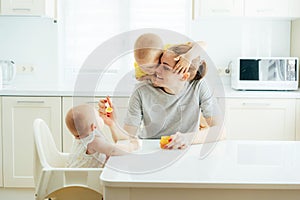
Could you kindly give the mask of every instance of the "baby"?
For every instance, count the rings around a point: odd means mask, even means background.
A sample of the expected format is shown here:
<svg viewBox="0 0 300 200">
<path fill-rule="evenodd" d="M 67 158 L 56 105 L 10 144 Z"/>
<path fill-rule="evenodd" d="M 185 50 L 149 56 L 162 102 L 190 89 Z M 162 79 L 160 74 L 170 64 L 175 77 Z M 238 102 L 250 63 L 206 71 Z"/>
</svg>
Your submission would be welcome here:
<svg viewBox="0 0 300 200">
<path fill-rule="evenodd" d="M 66 116 L 65 121 L 68 128 L 75 138 L 70 156 L 67 162 L 67 167 L 73 167 L 77 168 L 80 167 L 86 168 L 95 167 L 103 167 L 109 156 L 120 155 L 126 154 L 138 149 L 138 141 L 132 138 L 128 144 L 112 144 L 107 141 L 105 137 L 101 132 L 101 130 L 104 125 L 104 123 L 102 119 L 95 108 L 87 104 L 83 104 L 72 108 L 69 110 Z"/>
<path fill-rule="evenodd" d="M 134 63 L 135 71 L 135 75 L 137 80 L 144 80 L 150 78 L 149 76 L 153 75 L 155 70 L 155 69 L 159 63 L 160 56 L 162 55 L 163 51 L 163 43 L 160 37 L 157 35 L 151 33 L 147 33 L 142 35 L 136 40 L 134 47 L 134 57 L 136 62 Z"/>
<path fill-rule="evenodd" d="M 159 63 L 159 60 L 162 54 L 164 49 L 166 49 L 172 45 L 164 45 L 161 39 L 158 35 L 151 33 L 147 33 L 140 36 L 136 41 L 134 47 L 134 57 L 136 62 L 134 63 L 136 79 L 140 81 L 150 79 Z M 191 61 L 196 58 L 200 56 L 200 46 L 206 46 L 205 42 L 201 41 L 195 44 L 191 42 L 186 43 L 192 47 L 186 54 L 183 54 L 175 58 L 178 62 L 173 70 L 178 73 L 184 73 L 188 72 Z"/>
</svg>

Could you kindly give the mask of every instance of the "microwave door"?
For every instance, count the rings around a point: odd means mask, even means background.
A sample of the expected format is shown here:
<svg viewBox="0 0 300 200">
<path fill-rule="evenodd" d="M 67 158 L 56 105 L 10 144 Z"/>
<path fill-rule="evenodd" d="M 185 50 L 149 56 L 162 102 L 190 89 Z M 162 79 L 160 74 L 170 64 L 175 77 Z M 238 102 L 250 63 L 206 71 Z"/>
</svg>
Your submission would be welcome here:
<svg viewBox="0 0 300 200">
<path fill-rule="evenodd" d="M 261 60 L 260 65 L 260 80 L 265 81 L 280 81 L 285 80 L 285 75 L 284 64 L 283 60 Z"/>
<path fill-rule="evenodd" d="M 259 60 L 249 59 L 242 59 L 244 60 L 240 60 L 240 80 L 245 81 L 254 81 L 259 80 Z"/>
<path fill-rule="evenodd" d="M 284 60 L 277 60 L 277 74 L 278 80 L 282 81 L 286 80 L 285 75 L 285 64 Z"/>
<path fill-rule="evenodd" d="M 259 61 L 259 80 L 261 81 L 265 81 L 274 80 L 276 75 L 276 73 L 275 64 L 273 60 L 265 60 L 263 59 Z"/>
</svg>

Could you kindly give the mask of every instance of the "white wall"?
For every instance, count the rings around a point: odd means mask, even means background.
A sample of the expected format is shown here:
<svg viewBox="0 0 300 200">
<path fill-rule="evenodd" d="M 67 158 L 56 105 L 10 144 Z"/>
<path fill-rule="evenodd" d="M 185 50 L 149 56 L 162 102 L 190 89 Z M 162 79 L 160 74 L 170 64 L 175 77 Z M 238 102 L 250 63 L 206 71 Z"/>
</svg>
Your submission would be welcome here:
<svg viewBox="0 0 300 200">
<path fill-rule="evenodd" d="M 34 66 L 34 73 L 17 73 L 17 75 L 14 84 L 20 84 L 37 85 L 35 84 L 43 85 L 56 84 L 58 81 L 57 36 L 57 25 L 51 19 L 38 17 L 32 17 L 0 16 L 0 59 L 11 59 L 18 65 L 30 65 Z"/>
<path fill-rule="evenodd" d="M 240 56 L 290 56 L 290 34 L 291 24 L 290 20 L 278 20 L 256 19 L 242 19 L 224 18 L 226 19 L 217 18 L 215 19 L 198 19 L 192 22 L 191 29 L 191 38 L 195 40 L 204 40 L 207 44 L 207 52 L 210 57 L 218 68 L 224 68 L 228 65 L 229 61 L 235 59 Z"/>
<path fill-rule="evenodd" d="M 194 40 L 204 40 L 207 44 L 207 52 L 210 57 L 217 67 L 223 69 L 227 66 L 229 61 L 235 59 L 240 56 L 290 56 L 290 47 L 291 21 L 287 20 L 248 19 L 220 18 L 218 19 L 198 19 L 191 22 L 191 32 L 190 37 Z M 0 59 L 12 59 L 19 65 L 27 64 L 35 66 L 35 72 L 30 74 L 18 73 L 16 77 L 15 84 L 42 85 L 53 85 L 58 84 L 59 79 L 58 56 L 58 41 L 57 24 L 53 23 L 53 20 L 47 18 L 33 17 L 14 17 L 0 16 Z"/>
</svg>

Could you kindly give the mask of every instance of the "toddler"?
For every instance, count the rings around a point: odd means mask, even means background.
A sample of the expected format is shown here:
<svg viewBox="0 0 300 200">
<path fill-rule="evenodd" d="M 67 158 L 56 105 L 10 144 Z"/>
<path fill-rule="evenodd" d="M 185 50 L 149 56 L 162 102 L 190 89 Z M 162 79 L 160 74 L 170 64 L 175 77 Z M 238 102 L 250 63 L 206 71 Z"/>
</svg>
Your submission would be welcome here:
<svg viewBox="0 0 300 200">
<path fill-rule="evenodd" d="M 158 35 L 150 33 L 148 33 L 141 35 L 136 41 L 134 47 L 134 57 L 136 62 L 134 63 L 135 71 L 135 75 L 137 80 L 144 80 L 150 78 L 149 76 L 153 75 L 155 70 L 155 69 L 159 63 L 160 56 L 162 55 L 163 51 L 163 43 L 161 39 Z"/>
<path fill-rule="evenodd" d="M 80 167 L 86 168 L 95 167 L 103 167 L 109 156 L 126 154 L 138 149 L 138 143 L 137 139 L 131 139 L 128 144 L 112 144 L 107 141 L 104 135 L 100 131 L 105 124 L 95 108 L 87 104 L 83 104 L 72 108 L 69 110 L 66 116 L 65 121 L 68 128 L 75 138 L 70 156 L 67 162 L 67 167 L 77 168 Z"/>
<path fill-rule="evenodd" d="M 135 63 L 134 63 L 136 79 L 140 81 L 150 79 L 159 63 L 159 60 L 163 52 L 163 49 L 166 49 L 172 45 L 168 44 L 164 46 L 162 40 L 158 35 L 151 33 L 147 33 L 140 36 L 136 41 L 134 47 L 134 53 Z M 179 61 L 174 68 L 174 71 L 178 73 L 184 73 L 188 72 L 191 61 L 196 58 L 200 56 L 200 46 L 206 46 L 205 42 L 201 41 L 197 43 L 200 45 L 198 45 L 191 42 L 186 43 L 192 47 L 187 53 L 179 56 L 174 60 Z"/>
</svg>

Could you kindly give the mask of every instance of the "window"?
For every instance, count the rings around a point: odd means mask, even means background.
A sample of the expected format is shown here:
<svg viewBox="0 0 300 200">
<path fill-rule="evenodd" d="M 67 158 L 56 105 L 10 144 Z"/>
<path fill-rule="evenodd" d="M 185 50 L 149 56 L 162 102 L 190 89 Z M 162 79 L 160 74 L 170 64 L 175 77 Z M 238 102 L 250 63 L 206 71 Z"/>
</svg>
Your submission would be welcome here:
<svg viewBox="0 0 300 200">
<path fill-rule="evenodd" d="M 77 0 L 64 0 L 59 2 L 58 16 L 59 32 L 59 43 L 60 45 L 59 52 L 62 80 L 73 80 L 82 64 L 86 58 L 96 47 L 109 38 L 125 31 L 142 28 L 162 28 L 172 30 L 186 34 L 187 26 L 186 26 L 189 15 L 188 8 L 188 0 L 137 0 Z M 130 60 L 127 65 L 132 65 Z"/>
</svg>

